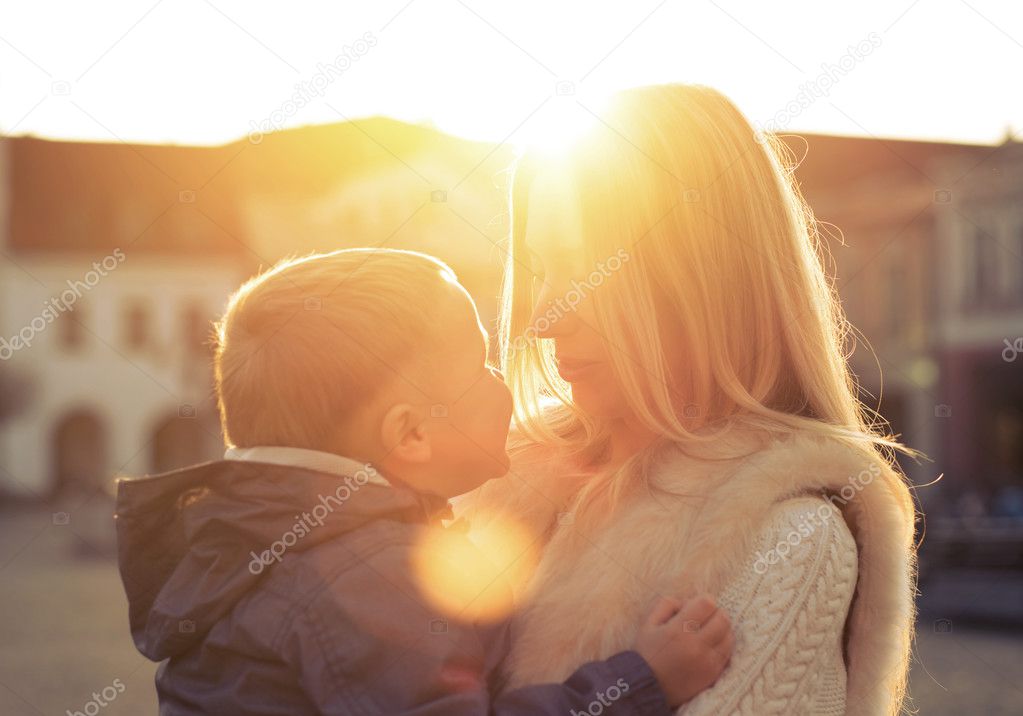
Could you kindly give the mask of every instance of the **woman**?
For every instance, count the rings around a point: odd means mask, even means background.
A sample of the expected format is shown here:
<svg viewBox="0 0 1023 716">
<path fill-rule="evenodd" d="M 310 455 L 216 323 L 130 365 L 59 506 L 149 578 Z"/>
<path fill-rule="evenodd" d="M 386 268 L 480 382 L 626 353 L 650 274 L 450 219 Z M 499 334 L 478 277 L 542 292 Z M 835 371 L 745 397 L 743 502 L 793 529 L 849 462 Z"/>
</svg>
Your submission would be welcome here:
<svg viewBox="0 0 1023 716">
<path fill-rule="evenodd" d="M 823 266 L 820 239 L 779 140 L 759 134 L 727 98 L 707 87 L 671 85 L 629 90 L 616 95 L 584 138 L 550 157 L 527 151 L 515 168 L 512 190 L 512 240 L 501 328 L 503 367 L 516 401 L 512 472 L 460 504 L 475 530 L 513 521 L 539 549 L 539 558 L 515 584 L 518 603 L 513 650 L 506 667 L 510 686 L 563 679 L 578 662 L 605 657 L 630 642 L 650 601 L 658 595 L 682 597 L 703 591 L 714 594 L 732 619 L 737 641 L 731 663 L 717 683 L 680 710 L 680 714 L 893 714 L 903 703 L 914 615 L 914 507 L 893 450 L 919 455 L 879 430 L 858 402 L 844 352 L 848 326 Z M 505 564 L 521 568 L 518 550 Z"/>
</svg>

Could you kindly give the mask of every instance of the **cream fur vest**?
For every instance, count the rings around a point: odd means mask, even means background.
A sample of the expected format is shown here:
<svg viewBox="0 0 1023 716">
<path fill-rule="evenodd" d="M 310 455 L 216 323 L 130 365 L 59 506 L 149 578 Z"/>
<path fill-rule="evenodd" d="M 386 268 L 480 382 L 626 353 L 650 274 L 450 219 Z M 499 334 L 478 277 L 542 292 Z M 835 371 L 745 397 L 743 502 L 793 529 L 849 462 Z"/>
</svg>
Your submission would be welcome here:
<svg viewBox="0 0 1023 716">
<path fill-rule="evenodd" d="M 650 469 L 650 484 L 669 492 L 644 491 L 626 500 L 610 518 L 581 537 L 571 538 L 571 520 L 572 500 L 581 482 L 549 452 L 538 445 L 514 457 L 509 475 L 490 483 L 458 502 L 455 509 L 477 529 L 496 516 L 515 521 L 542 545 L 538 567 L 513 584 L 519 609 L 528 613 L 532 636 L 514 649 L 508 665 L 512 685 L 564 679 L 579 664 L 578 657 L 603 658 L 624 647 L 646 605 L 627 603 L 637 593 L 636 584 L 621 584 L 623 570 L 606 569 L 583 580 L 564 578 L 598 540 L 610 559 L 629 567 L 628 574 L 644 576 L 656 592 L 684 597 L 700 591 L 718 595 L 747 569 L 767 514 L 777 503 L 799 495 L 828 496 L 843 516 L 856 544 L 858 577 L 845 625 L 846 707 L 848 714 L 886 715 L 899 713 L 905 690 L 914 617 L 915 561 L 913 548 L 914 510 L 908 489 L 890 467 L 866 451 L 806 433 L 780 438 L 764 438 L 734 431 L 714 444 L 714 459 L 689 457 L 674 449 L 667 450 Z M 560 604 L 564 609 L 538 613 L 533 604 Z M 581 629 L 591 629 L 589 646 L 581 646 Z M 591 594 L 579 593 L 584 583 Z"/>
</svg>

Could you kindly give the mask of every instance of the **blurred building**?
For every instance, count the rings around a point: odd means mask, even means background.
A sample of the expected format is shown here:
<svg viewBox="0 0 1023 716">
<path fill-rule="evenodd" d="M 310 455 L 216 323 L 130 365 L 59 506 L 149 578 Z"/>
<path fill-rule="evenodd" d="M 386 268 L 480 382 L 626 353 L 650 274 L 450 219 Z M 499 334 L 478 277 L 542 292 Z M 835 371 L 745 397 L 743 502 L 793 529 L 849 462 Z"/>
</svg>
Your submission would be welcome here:
<svg viewBox="0 0 1023 716">
<path fill-rule="evenodd" d="M 962 480 L 962 489 L 953 492 L 952 512 L 968 515 L 979 511 L 997 516 L 1023 518 L 1023 143 L 1008 143 L 974 162 L 954 156 L 935 167 L 944 186 L 951 188 L 944 201 L 938 233 L 938 281 L 940 286 L 937 335 L 944 401 L 940 415 L 939 439 L 944 448 L 944 466 L 950 476 Z"/>
<path fill-rule="evenodd" d="M 824 241 L 833 259 L 842 302 L 856 331 L 852 366 L 863 389 L 862 400 L 886 418 L 905 443 L 928 454 L 935 462 L 901 461 L 916 484 L 927 483 L 944 474 L 938 485 L 917 492 L 925 505 L 937 513 L 1023 511 L 1017 502 L 1023 479 L 1023 143 L 1008 141 L 996 146 L 806 135 L 786 140 L 802 162 L 795 173 L 818 219 L 826 223 Z"/>
<path fill-rule="evenodd" d="M 247 277 L 284 256 L 368 245 L 426 250 L 448 261 L 479 300 L 482 318 L 493 328 L 501 264 L 502 170 L 511 160 L 508 148 L 464 141 L 427 128 L 380 119 L 281 132 L 213 148 L 44 141 L 30 137 L 0 138 L 0 493 L 42 498 L 67 489 L 95 489 L 109 484 L 112 475 L 152 473 L 219 456 L 222 446 L 211 382 L 210 332 L 230 293 Z"/>
<path fill-rule="evenodd" d="M 128 146 L 67 143 L 20 138 L 0 140 L 0 180 L 3 259 L 0 263 L 0 380 L 4 386 L 0 409 L 0 485 L 6 493 L 44 497 L 63 490 L 93 490 L 106 483 L 114 472 L 153 472 L 208 458 L 220 440 L 210 395 L 209 329 L 230 291 L 245 275 L 240 246 L 226 233 L 237 228 L 237 218 L 205 219 L 193 193 L 178 191 L 170 177 L 146 182 L 152 173 L 181 171 L 182 177 L 204 165 L 206 149 L 159 149 L 160 171 L 148 165 L 153 159 Z"/>
<path fill-rule="evenodd" d="M 209 331 L 230 293 L 244 278 L 286 255 L 368 245 L 426 250 L 449 262 L 478 300 L 484 323 L 493 328 L 507 232 L 506 185 L 511 155 L 508 148 L 464 141 L 430 129 L 381 118 L 275 133 L 214 148 L 56 142 L 24 137 L 0 139 L 0 414 L 0 492 L 45 496 L 65 486 L 101 484 L 115 472 L 135 474 L 159 471 L 218 455 L 220 440 L 210 382 Z M 795 176 L 824 228 L 822 237 L 845 309 L 857 332 L 850 359 L 867 405 L 878 410 L 904 442 L 929 454 L 935 462 L 902 463 L 917 484 L 945 475 L 939 486 L 920 492 L 925 504 L 946 511 L 1017 511 L 1023 461 L 1023 155 L 1019 142 L 987 146 L 801 134 L 784 138 L 800 161 Z"/>
</svg>

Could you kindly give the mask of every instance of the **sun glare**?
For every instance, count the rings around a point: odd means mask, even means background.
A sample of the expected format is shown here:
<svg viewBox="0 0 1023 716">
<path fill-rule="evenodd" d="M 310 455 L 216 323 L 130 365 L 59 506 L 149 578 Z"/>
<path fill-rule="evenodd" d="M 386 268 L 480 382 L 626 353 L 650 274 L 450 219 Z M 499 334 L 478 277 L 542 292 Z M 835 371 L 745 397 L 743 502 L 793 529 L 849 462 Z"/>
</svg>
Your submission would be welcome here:
<svg viewBox="0 0 1023 716">
<path fill-rule="evenodd" d="M 414 555 L 414 566 L 420 590 L 425 599 L 443 615 L 464 620 L 496 621 L 507 617 L 513 608 L 512 585 L 518 584 L 535 568 L 536 555 L 524 529 L 515 522 L 496 518 L 481 528 L 474 528 L 468 535 L 468 540 L 461 533 L 437 530 L 427 533 L 417 546 Z"/>
<path fill-rule="evenodd" d="M 563 87 L 559 85 L 557 94 L 543 106 L 524 128 L 521 137 L 515 143 L 522 147 L 527 147 L 546 156 L 554 156 L 584 142 L 604 124 L 603 116 L 612 94 L 611 90 L 591 91 L 577 94 L 573 85 L 569 84 Z"/>
</svg>

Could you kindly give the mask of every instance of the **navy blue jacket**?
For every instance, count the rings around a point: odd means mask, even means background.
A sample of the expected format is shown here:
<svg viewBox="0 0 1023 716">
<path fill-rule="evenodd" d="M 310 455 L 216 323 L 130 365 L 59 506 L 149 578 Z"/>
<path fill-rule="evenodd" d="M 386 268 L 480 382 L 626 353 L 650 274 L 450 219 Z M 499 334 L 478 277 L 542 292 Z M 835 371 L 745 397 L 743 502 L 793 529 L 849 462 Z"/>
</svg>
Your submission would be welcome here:
<svg viewBox="0 0 1023 716">
<path fill-rule="evenodd" d="M 443 529 L 439 518 L 451 515 L 447 501 L 401 488 L 367 483 L 345 492 L 340 476 L 305 469 L 251 462 L 216 461 L 164 474 L 118 481 L 116 517 L 120 571 L 129 602 L 130 630 L 139 651 L 160 664 L 155 678 L 162 716 L 229 715 L 376 714 L 419 716 L 566 716 L 596 712 L 610 716 L 667 716 L 672 712 L 647 663 L 634 651 L 624 651 L 604 661 L 585 663 L 566 681 L 501 692 L 500 666 L 509 649 L 508 622 L 468 623 L 436 613 L 417 589 L 412 553 L 425 531 Z"/>
</svg>

